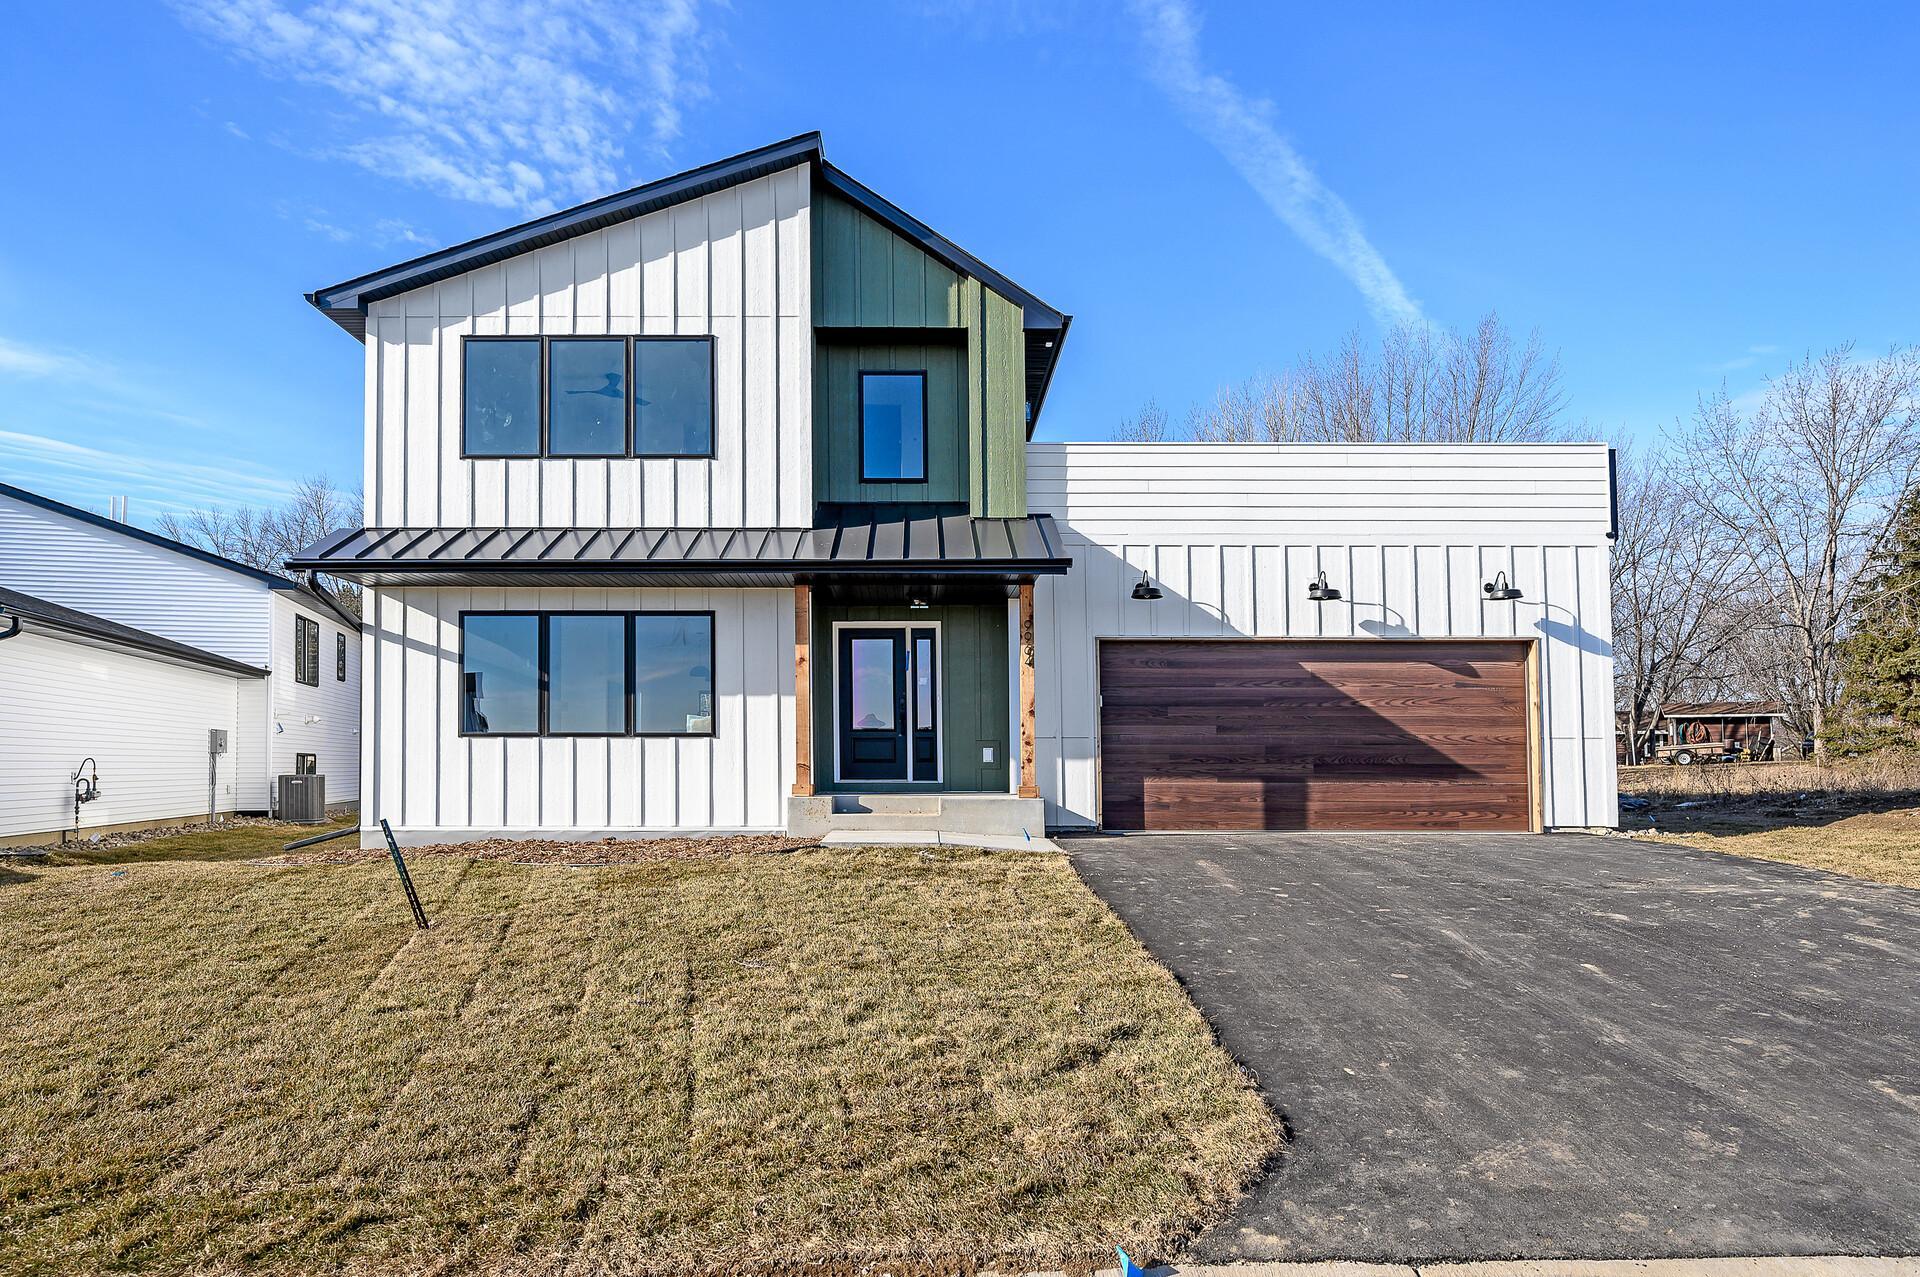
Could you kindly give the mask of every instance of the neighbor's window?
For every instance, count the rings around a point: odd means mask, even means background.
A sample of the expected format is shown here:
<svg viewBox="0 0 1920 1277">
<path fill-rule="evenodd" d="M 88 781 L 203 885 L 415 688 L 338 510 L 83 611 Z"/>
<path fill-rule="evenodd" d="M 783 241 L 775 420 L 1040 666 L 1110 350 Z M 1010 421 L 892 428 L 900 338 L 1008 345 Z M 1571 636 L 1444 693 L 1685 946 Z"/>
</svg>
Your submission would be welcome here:
<svg viewBox="0 0 1920 1277">
<path fill-rule="evenodd" d="M 344 633 L 336 635 L 336 681 L 345 682 L 347 675 L 347 642 L 346 637 Z"/>
<path fill-rule="evenodd" d="M 635 401 L 634 453 L 641 456 L 710 456 L 713 451 L 713 354 L 711 337 L 637 339 L 633 342 Z"/>
<path fill-rule="evenodd" d="M 475 734 L 534 734 L 540 732 L 540 616 L 530 614 L 469 614 L 463 618 L 462 685 L 462 731 Z"/>
<path fill-rule="evenodd" d="M 924 481 L 926 477 L 926 446 L 925 423 L 926 378 L 925 372 L 864 372 L 860 374 L 860 402 L 862 465 L 862 481 Z"/>
<path fill-rule="evenodd" d="M 570 735 L 713 735 L 713 622 L 711 613 L 653 613 L 467 614 L 463 619 L 463 733 L 478 735 L 527 734 Z"/>
<path fill-rule="evenodd" d="M 540 382 L 541 344 L 540 338 L 469 339 L 465 342 L 463 451 L 466 455 L 489 457 L 535 457 L 541 453 L 541 393 Z"/>
<path fill-rule="evenodd" d="M 317 755 L 310 753 L 296 753 L 294 771 L 297 775 L 317 775 Z"/>
<path fill-rule="evenodd" d="M 633 678 L 636 730 L 642 734 L 711 734 L 713 730 L 713 622 L 709 614 L 642 613 L 634 616 Z"/>
<path fill-rule="evenodd" d="M 548 353 L 548 415 L 546 456 L 616 457 L 626 455 L 626 340 L 618 339 L 567 339 L 550 341 Z"/>
<path fill-rule="evenodd" d="M 625 615 L 583 614 L 551 614 L 547 619 L 548 704 L 546 733 L 557 735 L 618 735 L 627 731 L 625 660 L 627 619 Z"/>
<path fill-rule="evenodd" d="M 302 616 L 295 616 L 294 653 L 294 673 L 296 681 L 306 685 L 317 686 L 319 682 L 319 657 L 320 633 L 318 621 Z"/>
</svg>

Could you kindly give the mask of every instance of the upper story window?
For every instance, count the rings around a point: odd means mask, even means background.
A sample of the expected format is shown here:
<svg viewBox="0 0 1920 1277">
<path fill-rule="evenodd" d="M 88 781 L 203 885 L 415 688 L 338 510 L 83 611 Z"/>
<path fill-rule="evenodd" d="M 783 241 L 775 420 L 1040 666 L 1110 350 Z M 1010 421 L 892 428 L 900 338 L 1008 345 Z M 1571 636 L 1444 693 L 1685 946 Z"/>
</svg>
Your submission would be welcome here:
<svg viewBox="0 0 1920 1277">
<path fill-rule="evenodd" d="M 860 377 L 860 401 L 862 482 L 923 482 L 927 479 L 926 372 L 861 372 Z"/>
<path fill-rule="evenodd" d="M 713 354 L 711 337 L 468 337 L 464 340 L 463 456 L 480 458 L 709 457 L 713 455 Z"/>
<path fill-rule="evenodd" d="M 317 621 L 297 614 L 294 618 L 294 675 L 297 682 L 318 687 L 320 662 L 320 629 Z"/>
<path fill-rule="evenodd" d="M 347 677 L 347 644 L 346 637 L 344 633 L 336 635 L 336 681 L 345 682 Z"/>
</svg>

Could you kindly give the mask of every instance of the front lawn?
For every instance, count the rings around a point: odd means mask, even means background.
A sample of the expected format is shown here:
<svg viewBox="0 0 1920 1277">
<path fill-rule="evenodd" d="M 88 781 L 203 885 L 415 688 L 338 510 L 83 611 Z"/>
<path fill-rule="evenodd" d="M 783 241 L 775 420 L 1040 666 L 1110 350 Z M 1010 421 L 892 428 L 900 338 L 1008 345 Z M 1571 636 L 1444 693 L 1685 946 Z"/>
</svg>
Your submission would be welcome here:
<svg viewBox="0 0 1920 1277">
<path fill-rule="evenodd" d="M 387 863 L 267 868 L 227 859 L 217 845 L 181 859 L 150 843 L 62 865 L 0 869 L 0 1271 L 184 1270 L 534 1272 L 572 1266 L 654 1272 L 834 1259 L 949 1258 L 1041 1267 L 1109 1256 L 1115 1241 L 1153 1257 L 1223 1211 L 1275 1147 L 1274 1121 L 1182 993 L 1057 855 L 826 849 L 575 869 L 421 854 L 410 863 L 434 927 L 416 932 Z"/>
</svg>

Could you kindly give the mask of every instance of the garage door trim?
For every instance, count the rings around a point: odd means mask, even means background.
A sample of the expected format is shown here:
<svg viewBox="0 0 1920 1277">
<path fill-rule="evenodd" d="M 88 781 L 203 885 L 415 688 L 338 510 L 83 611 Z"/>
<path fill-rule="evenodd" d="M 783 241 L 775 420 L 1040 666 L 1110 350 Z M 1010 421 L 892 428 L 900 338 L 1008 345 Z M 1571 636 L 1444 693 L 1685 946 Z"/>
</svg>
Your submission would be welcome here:
<svg viewBox="0 0 1920 1277">
<path fill-rule="evenodd" d="M 1543 715 L 1540 672 L 1540 639 L 1536 636 L 1487 635 L 1378 639 L 1341 635 L 1272 637 L 1239 635 L 1184 636 L 1172 635 L 1095 636 L 1094 665 L 1093 778 L 1097 827 L 1106 830 L 1105 781 L 1103 757 L 1104 703 L 1102 644 L 1176 643 L 1191 644 L 1233 643 L 1270 645 L 1275 647 L 1321 645 L 1330 643 L 1377 644 L 1381 647 L 1504 644 L 1521 648 L 1523 655 L 1528 795 L 1528 822 L 1531 833 L 1545 832 L 1544 803 Z"/>
</svg>

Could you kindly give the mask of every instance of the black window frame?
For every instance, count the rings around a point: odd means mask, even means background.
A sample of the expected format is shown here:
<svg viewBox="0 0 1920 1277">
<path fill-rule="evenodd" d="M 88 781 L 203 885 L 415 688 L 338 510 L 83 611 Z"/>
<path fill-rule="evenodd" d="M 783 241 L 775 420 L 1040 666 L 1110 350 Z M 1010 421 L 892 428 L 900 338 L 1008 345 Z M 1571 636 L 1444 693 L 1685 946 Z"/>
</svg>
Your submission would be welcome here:
<svg viewBox="0 0 1920 1277">
<path fill-rule="evenodd" d="M 550 738 L 555 739 L 712 739 L 718 737 L 717 688 L 717 619 L 714 610 L 691 609 L 627 610 L 590 609 L 574 610 L 502 609 L 473 609 L 459 612 L 460 645 L 455 676 L 461 680 L 456 692 L 461 699 L 459 736 L 476 739 Z M 550 729 L 549 709 L 551 686 L 550 659 L 550 621 L 554 617 L 612 616 L 624 618 L 624 730 L 612 732 L 557 732 Z M 699 617 L 707 620 L 708 638 L 709 725 L 706 731 L 638 731 L 634 665 L 637 617 Z M 466 728 L 464 673 L 467 621 L 469 617 L 536 617 L 536 731 L 473 731 Z"/>
<path fill-rule="evenodd" d="M 317 753 L 309 752 L 297 752 L 294 756 L 293 775 L 318 775 L 317 758 Z"/>
<path fill-rule="evenodd" d="M 714 334 L 572 334 L 462 334 L 459 393 L 461 406 L 460 457 L 466 460 L 714 460 L 717 455 L 717 364 Z M 624 450 L 618 453 L 553 453 L 550 440 L 552 343 L 573 341 L 623 342 L 624 420 Z M 538 451 L 534 453 L 476 452 L 469 449 L 467 427 L 468 405 L 466 379 L 468 343 L 501 341 L 538 342 Z M 637 451 L 639 426 L 637 400 L 640 389 L 636 375 L 636 344 L 657 341 L 700 342 L 707 348 L 709 424 L 707 449 L 703 451 L 679 452 Z"/>
<path fill-rule="evenodd" d="M 927 369 L 861 368 L 856 372 L 856 417 L 859 431 L 860 483 L 865 484 L 926 484 L 930 482 L 930 446 L 931 424 L 929 414 L 929 377 Z M 865 401 L 865 381 L 870 376 L 910 376 L 919 378 L 922 417 L 921 424 L 921 474 L 918 478 L 870 476 L 867 472 Z"/>
<path fill-rule="evenodd" d="M 460 355 L 460 446 L 462 459 L 539 460 L 546 456 L 546 415 L 547 379 L 546 338 L 531 334 L 463 334 Z M 536 398 L 538 419 L 536 451 L 532 453 L 518 452 L 477 452 L 469 450 L 467 385 L 466 378 L 469 344 L 478 342 L 532 342 L 537 344 Z"/>
<path fill-rule="evenodd" d="M 632 458 L 635 439 L 635 402 L 637 390 L 633 380 L 634 359 L 631 339 L 617 334 L 566 334 L 541 338 L 541 362 L 540 460 L 607 460 Z M 554 452 L 551 438 L 553 387 L 552 382 L 553 370 L 552 351 L 556 345 L 588 343 L 621 344 L 622 432 L 620 450 L 613 452 Z M 463 382 L 462 393 L 464 421 L 465 389 Z"/>
<path fill-rule="evenodd" d="M 320 628 L 318 620 L 297 612 L 294 616 L 295 626 L 294 657 L 294 678 L 298 684 L 319 687 L 319 656 Z"/>
<path fill-rule="evenodd" d="M 336 682 L 345 682 L 347 677 L 347 638 L 344 632 L 336 633 Z"/>
</svg>

